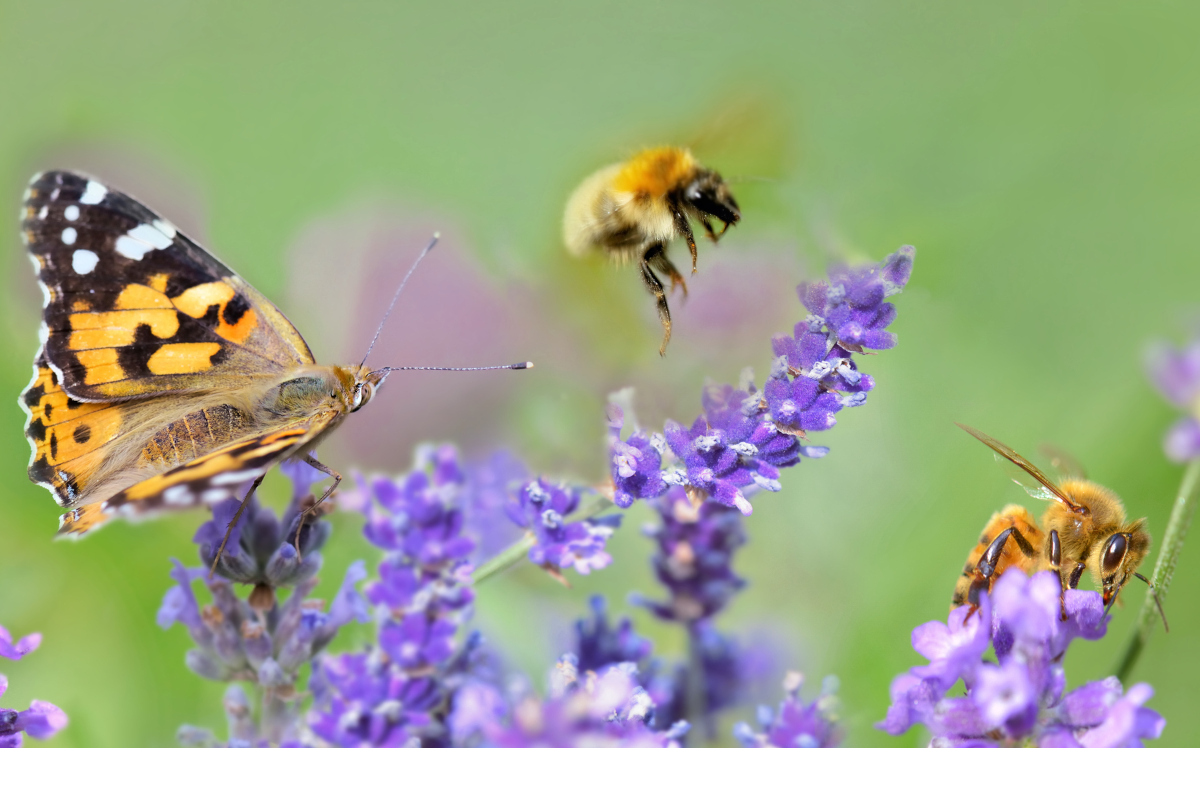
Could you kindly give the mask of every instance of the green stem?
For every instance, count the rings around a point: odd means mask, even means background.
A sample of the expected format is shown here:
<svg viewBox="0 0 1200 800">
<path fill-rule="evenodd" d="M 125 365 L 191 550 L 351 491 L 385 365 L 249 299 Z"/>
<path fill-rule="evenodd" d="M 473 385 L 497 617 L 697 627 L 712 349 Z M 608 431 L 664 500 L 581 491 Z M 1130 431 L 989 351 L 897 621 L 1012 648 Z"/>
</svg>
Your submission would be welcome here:
<svg viewBox="0 0 1200 800">
<path fill-rule="evenodd" d="M 521 539 L 481 565 L 474 571 L 472 583 L 478 585 L 488 578 L 514 565 L 524 559 L 536 540 L 532 532 L 527 531 Z"/>
<path fill-rule="evenodd" d="M 1186 468 L 1164 535 L 1158 559 L 1151 577 L 1154 592 L 1147 592 L 1134 627 L 1134 633 L 1115 671 L 1116 677 L 1124 684 L 1132 671 L 1152 631 L 1158 623 L 1158 611 L 1154 596 L 1155 592 L 1160 602 L 1165 600 L 1188 529 L 1200 498 L 1200 457 L 1191 461 Z"/>
<path fill-rule="evenodd" d="M 688 625 L 688 667 L 686 675 L 685 698 L 685 717 L 692 725 L 689 738 L 693 735 L 708 742 L 713 738 L 709 725 L 701 636 L 695 625 Z"/>
</svg>

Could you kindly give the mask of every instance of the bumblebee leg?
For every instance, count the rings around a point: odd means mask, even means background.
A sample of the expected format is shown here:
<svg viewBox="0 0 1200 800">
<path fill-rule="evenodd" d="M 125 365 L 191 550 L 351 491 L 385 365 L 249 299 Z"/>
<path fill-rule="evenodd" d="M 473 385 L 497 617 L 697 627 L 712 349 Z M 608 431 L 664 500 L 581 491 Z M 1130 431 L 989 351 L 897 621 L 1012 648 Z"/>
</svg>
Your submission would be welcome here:
<svg viewBox="0 0 1200 800">
<path fill-rule="evenodd" d="M 665 252 L 662 243 L 656 243 L 645 251 L 641 264 L 641 274 L 647 290 L 655 297 L 659 317 L 664 333 L 663 339 L 659 350 L 660 356 L 665 355 L 665 349 L 671 337 L 671 321 L 670 312 L 665 291 L 661 282 L 653 270 L 651 264 L 660 260 L 665 261 Z"/>
<path fill-rule="evenodd" d="M 702 225 L 706 232 L 706 236 L 714 243 L 718 242 L 720 235 L 716 234 L 711 224 L 706 216 L 701 216 L 700 220 Z"/>
<path fill-rule="evenodd" d="M 306 517 L 315 516 L 317 510 L 333 493 L 338 487 L 343 477 L 336 471 L 306 453 L 302 460 L 309 465 L 333 478 L 333 482 L 317 500 L 303 512 L 297 526 L 295 538 L 295 547 L 297 554 L 297 560 L 301 559 L 299 537 L 304 525 L 309 521 Z"/>
<path fill-rule="evenodd" d="M 223 553 L 233 529 L 244 512 L 250 499 L 261 484 L 265 477 L 265 473 L 254 480 L 230 522 L 212 563 L 208 577 L 211 580 L 215 572 L 215 568 Z"/>
<path fill-rule="evenodd" d="M 695 274 L 697 270 L 697 251 L 693 232 L 685 213 L 680 209 L 676 208 L 674 212 L 676 231 L 686 239 L 692 259 L 692 273 Z M 686 284 L 684 287 L 686 296 Z M 674 279 L 672 288 L 674 289 Z"/>
<path fill-rule="evenodd" d="M 665 246 L 661 251 L 650 259 L 650 264 L 653 269 L 669 278 L 671 282 L 671 286 L 670 290 L 672 293 L 678 288 L 682 289 L 685 301 L 688 295 L 688 289 L 685 279 L 675 266 L 667 257 L 665 251 Z"/>
</svg>

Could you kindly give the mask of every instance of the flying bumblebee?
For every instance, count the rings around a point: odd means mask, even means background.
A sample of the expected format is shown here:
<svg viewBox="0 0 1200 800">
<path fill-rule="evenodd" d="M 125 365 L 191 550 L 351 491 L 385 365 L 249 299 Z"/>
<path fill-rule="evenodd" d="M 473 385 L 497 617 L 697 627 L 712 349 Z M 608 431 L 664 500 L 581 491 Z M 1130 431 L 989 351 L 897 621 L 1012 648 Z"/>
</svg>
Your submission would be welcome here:
<svg viewBox="0 0 1200 800">
<path fill-rule="evenodd" d="M 697 250 L 689 216 L 697 220 L 714 243 L 741 218 L 739 207 L 726 183 L 718 173 L 699 164 L 688 149 L 673 147 L 644 149 L 625 162 L 604 167 L 584 180 L 567 201 L 562 230 L 567 249 L 576 257 L 596 248 L 618 263 L 638 261 L 643 282 L 655 299 L 664 333 L 659 353 L 663 355 L 671 336 L 671 315 L 660 273 L 671 281 L 671 291 L 680 286 L 686 299 L 687 287 L 684 278 L 666 255 L 669 242 L 682 235 L 691 253 L 693 275 L 696 271 Z M 715 218 L 724 225 L 718 234 L 709 218 Z"/>
<path fill-rule="evenodd" d="M 1014 567 L 1031 575 L 1047 569 L 1057 573 L 1062 589 L 1075 589 L 1086 570 L 1101 589 L 1105 607 L 1110 608 L 1130 576 L 1146 582 L 1158 603 L 1158 598 L 1150 581 L 1136 571 L 1152 544 L 1144 518 L 1128 522 L 1121 500 L 1107 488 L 1082 478 L 1068 478 L 1056 486 L 1037 467 L 1003 443 L 971 427 L 958 425 L 1016 466 L 1037 483 L 1027 488 L 1035 497 L 1051 501 L 1039 527 L 1028 510 L 1013 503 L 992 516 L 970 554 L 955 587 L 950 609 L 969 603 L 973 607 L 978 606 L 981 592 L 988 592 L 997 578 L 1006 570 Z"/>
</svg>

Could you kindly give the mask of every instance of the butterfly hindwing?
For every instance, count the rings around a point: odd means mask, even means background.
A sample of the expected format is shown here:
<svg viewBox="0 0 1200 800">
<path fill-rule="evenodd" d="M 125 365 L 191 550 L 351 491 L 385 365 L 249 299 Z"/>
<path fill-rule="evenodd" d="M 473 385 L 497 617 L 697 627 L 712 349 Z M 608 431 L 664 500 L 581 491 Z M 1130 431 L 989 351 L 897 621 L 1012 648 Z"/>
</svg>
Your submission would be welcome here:
<svg viewBox="0 0 1200 800">
<path fill-rule="evenodd" d="M 28 250 L 45 293 L 42 334 L 44 354 L 68 395 L 78 401 L 93 402 L 212 390 L 249 377 L 280 374 L 299 364 L 313 364 L 313 357 L 302 337 L 273 304 L 202 248 L 137 201 L 94 180 L 68 171 L 40 173 L 31 183 L 25 202 L 22 226 Z"/>
<path fill-rule="evenodd" d="M 289 427 L 242 439 L 168 471 L 143 480 L 115 494 L 107 500 L 82 506 L 62 515 L 58 537 L 80 538 L 114 517 L 138 518 L 174 508 L 179 509 L 203 503 L 211 504 L 235 495 L 243 485 L 260 477 L 281 461 L 297 452 L 322 431 L 323 425 L 309 424 Z"/>
</svg>

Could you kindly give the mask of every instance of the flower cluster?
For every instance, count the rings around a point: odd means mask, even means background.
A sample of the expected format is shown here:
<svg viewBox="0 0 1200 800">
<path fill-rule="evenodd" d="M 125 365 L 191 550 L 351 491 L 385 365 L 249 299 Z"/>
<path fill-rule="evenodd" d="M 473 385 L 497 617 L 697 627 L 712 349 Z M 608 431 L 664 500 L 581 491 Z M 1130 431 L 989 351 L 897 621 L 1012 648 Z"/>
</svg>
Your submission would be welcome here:
<svg viewBox="0 0 1200 800">
<path fill-rule="evenodd" d="M 744 746 L 760 748 L 767 747 L 783 748 L 798 747 L 835 747 L 841 739 L 841 730 L 837 725 L 837 681 L 831 675 L 823 681 L 820 693 L 812 703 L 805 704 L 799 695 L 804 680 L 800 673 L 791 672 L 784 679 L 785 697 L 776 713 L 764 705 L 758 708 L 758 723 L 762 730 L 757 733 L 745 722 L 735 724 L 733 734 Z"/>
<path fill-rule="evenodd" d="M 1067 693 L 1062 658 L 1070 642 L 1077 638 L 1096 640 L 1106 633 L 1107 617 L 1098 592 L 1061 589 L 1057 576 L 1048 571 L 1029 577 L 1015 569 L 1004 572 L 976 610 L 964 605 L 951 611 L 948 625 L 935 621 L 920 625 L 912 634 L 913 649 L 931 661 L 895 678 L 891 687 L 892 704 L 879 728 L 896 736 L 918 723 L 930 730 L 933 745 L 953 747 L 1019 745 L 1089 747 L 1140 746 L 1143 739 L 1158 738 L 1165 723 L 1159 714 L 1143 706 L 1153 693 L 1147 684 L 1137 684 L 1125 694 L 1116 678 L 1090 683 Z M 947 693 L 961 679 L 966 687 L 965 695 L 952 696 Z M 996 664 L 983 659 L 990 645 L 995 652 Z"/>
<path fill-rule="evenodd" d="M 582 575 L 611 564 L 611 557 L 605 550 L 606 542 L 620 524 L 621 515 L 593 516 L 573 520 L 568 518 L 579 510 L 582 494 L 579 489 L 564 484 L 554 485 L 541 477 L 525 483 L 507 506 L 508 515 L 514 524 L 532 533 L 535 539 L 529 552 L 529 560 L 554 574 L 571 567 Z"/>
<path fill-rule="evenodd" d="M 657 549 L 652 561 L 657 579 L 671 594 L 662 602 L 635 595 L 634 601 L 664 620 L 690 624 L 710 618 L 725 607 L 735 594 L 744 587 L 745 581 L 733 572 L 732 563 L 734 552 L 747 541 L 741 514 L 716 502 L 705 502 L 695 505 L 682 488 L 674 487 L 653 503 L 660 522 L 646 527 L 645 534 L 656 541 Z"/>
<path fill-rule="evenodd" d="M 678 723 L 665 732 L 652 729 L 655 705 L 649 694 L 637 683 L 637 667 L 631 663 L 612 664 L 600 672 L 580 671 L 575 655 L 568 654 L 559 661 L 551 675 L 549 697 L 542 701 L 527 690 L 510 700 L 491 684 L 480 682 L 466 683 L 455 696 L 450 722 L 455 741 L 460 744 L 509 747 L 674 747 L 687 730 L 687 723 Z"/>
<path fill-rule="evenodd" d="M 1164 449 L 1169 458 L 1178 462 L 1185 462 L 1200 457 L 1200 336 L 1194 341 L 1180 350 L 1163 343 L 1151 349 L 1147 362 L 1151 380 L 1169 402 L 1185 411 L 1186 416 L 1176 422 L 1168 431 L 1164 440 Z"/>
<path fill-rule="evenodd" d="M 304 465 L 284 469 L 294 483 L 293 501 L 280 524 L 270 509 L 263 509 L 252 499 L 231 534 L 212 579 L 204 567 L 188 568 L 176 560 L 171 576 L 178 583 L 167 591 L 156 618 L 164 630 L 179 622 L 186 627 L 196 645 L 184 658 L 189 669 L 204 678 L 222 682 L 245 681 L 259 686 L 263 707 L 256 721 L 244 690 L 235 684 L 226 691 L 225 705 L 230 727 L 227 744 L 234 746 L 302 743 L 305 738 L 299 712 L 302 696 L 295 688 L 300 669 L 327 646 L 342 625 L 367 619 L 367 605 L 354 586 L 367 575 L 362 562 L 352 564 L 327 612 L 321 600 L 309 599 L 321 561 L 316 549 L 328 538 L 328 523 L 323 520 L 301 521 L 323 512 L 323 508 L 302 514 L 313 503 L 308 489 L 322 474 Z M 236 508 L 237 500 L 215 505 L 214 519 L 202 524 L 196 538 L 203 559 L 210 564 Z M 178 734 L 181 741 L 191 744 L 216 744 L 217 738 L 207 731 L 184 725 Z M 193 589 L 194 581 L 202 579 L 213 601 L 202 608 Z M 246 582 L 255 585 L 248 599 L 240 599 L 233 589 L 232 582 Z M 289 539 L 299 530 L 301 548 L 309 548 L 300 561 Z M 284 603 L 277 602 L 276 588 L 290 584 L 292 591 Z"/>
<path fill-rule="evenodd" d="M 443 714 L 448 704 L 449 676 L 464 660 L 456 644 L 458 633 L 469 616 L 474 596 L 467 559 L 476 545 L 465 532 L 463 506 L 466 474 L 453 447 L 420 448 L 414 470 L 397 480 L 380 477 L 371 480 L 369 493 L 359 500 L 359 510 L 368 515 L 363 535 L 385 553 L 376 579 L 364 589 L 379 624 L 377 643 L 362 652 L 321 657 L 315 666 L 310 686 L 315 699 L 309 722 L 315 735 L 340 746 L 384 746 L 446 743 Z"/>
<path fill-rule="evenodd" d="M 199 548 L 202 563 L 214 574 L 234 583 L 255 586 L 251 601 L 256 608 L 269 609 L 275 604 L 275 589 L 299 585 L 316 575 L 323 563 L 320 552 L 331 532 L 330 522 L 319 518 L 328 509 L 311 509 L 315 500 L 310 491 L 313 484 L 327 476 L 301 460 L 283 463 L 281 470 L 293 482 L 293 497 L 281 520 L 272 509 L 261 507 L 256 496 L 252 496 L 231 531 L 229 526 L 237 514 L 242 500 L 231 498 L 212 505 L 213 517 L 201 525 L 193 539 Z"/>
<path fill-rule="evenodd" d="M 875 381 L 859 370 L 854 355 L 890 348 L 896 344 L 896 335 L 886 330 L 896 316 L 896 307 L 885 299 L 901 291 L 911 274 L 915 249 L 906 245 L 877 265 L 861 268 L 842 267 L 831 270 L 828 282 L 803 283 L 797 290 L 810 315 L 796 325 L 793 334 L 776 336 L 772 343 L 776 357 L 766 384 L 760 392 L 747 376 L 740 387 L 724 386 L 708 387 L 703 398 L 704 413 L 689 428 L 668 420 L 661 435 L 635 430 L 623 441 L 624 413 L 614 405 L 609 407 L 609 441 L 614 502 L 620 507 L 661 496 L 671 486 L 683 486 L 748 515 L 753 509 L 746 495 L 752 490 L 780 491 L 779 469 L 800 463 L 801 457 L 820 458 L 828 452 L 827 448 L 800 444 L 806 432 L 831 429 L 841 408 L 863 405 Z M 663 461 L 668 449 L 677 463 L 664 468 Z"/>
<path fill-rule="evenodd" d="M 52 703 L 35 699 L 31 701 L 29 708 L 22 711 L 0 707 L 0 749 L 21 747 L 25 733 L 37 739 L 46 739 L 52 737 L 66 726 L 68 721 L 67 714 Z M 37 649 L 41 642 L 41 633 L 31 633 L 14 643 L 11 635 L 7 629 L 0 625 L 0 657 L 15 661 L 20 659 Z M 0 673 L 0 699 L 8 689 L 8 678 Z"/>
</svg>

